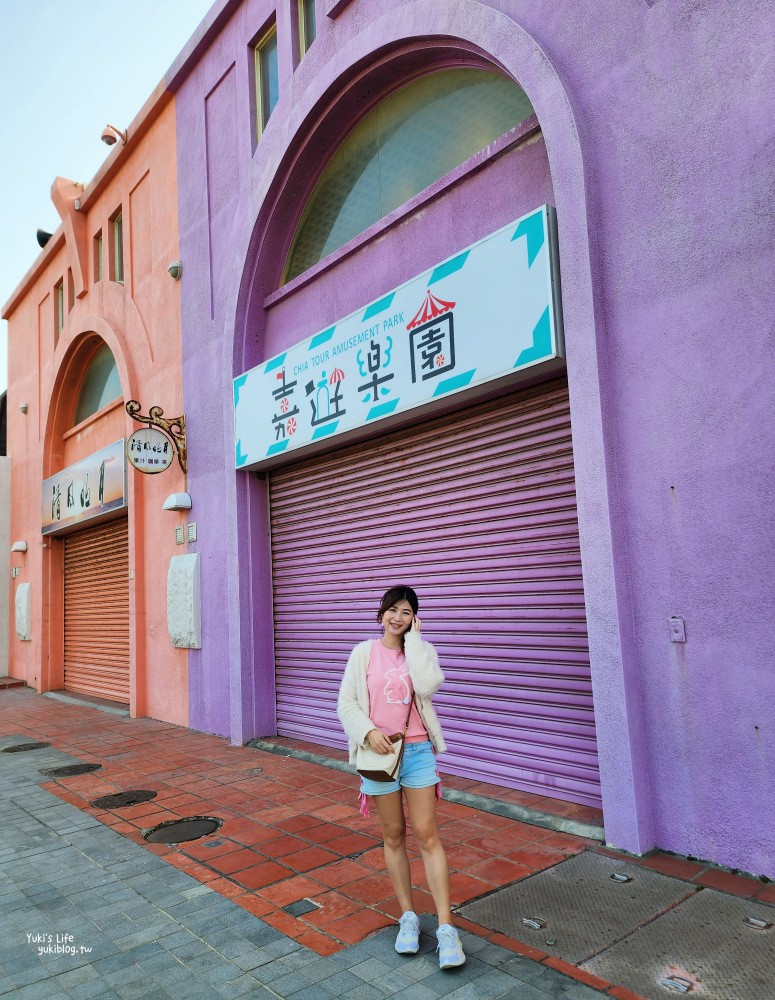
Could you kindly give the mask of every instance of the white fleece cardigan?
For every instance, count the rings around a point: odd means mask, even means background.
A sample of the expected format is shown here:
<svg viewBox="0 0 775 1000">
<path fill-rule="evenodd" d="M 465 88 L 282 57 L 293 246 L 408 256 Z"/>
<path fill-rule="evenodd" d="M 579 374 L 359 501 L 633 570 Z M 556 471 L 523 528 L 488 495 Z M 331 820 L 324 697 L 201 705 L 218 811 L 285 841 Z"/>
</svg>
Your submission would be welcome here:
<svg viewBox="0 0 775 1000">
<path fill-rule="evenodd" d="M 365 743 L 365 736 L 373 729 L 378 728 L 369 717 L 369 697 L 367 683 L 367 671 L 371 647 L 371 639 L 358 644 L 351 652 L 340 687 L 337 710 L 338 715 L 349 741 L 349 762 L 354 766 L 357 747 Z M 444 680 L 436 651 L 432 644 L 423 640 L 418 633 L 410 630 L 405 636 L 405 656 L 416 699 L 418 710 L 435 752 L 440 753 L 446 749 L 440 725 L 431 699 Z"/>
</svg>

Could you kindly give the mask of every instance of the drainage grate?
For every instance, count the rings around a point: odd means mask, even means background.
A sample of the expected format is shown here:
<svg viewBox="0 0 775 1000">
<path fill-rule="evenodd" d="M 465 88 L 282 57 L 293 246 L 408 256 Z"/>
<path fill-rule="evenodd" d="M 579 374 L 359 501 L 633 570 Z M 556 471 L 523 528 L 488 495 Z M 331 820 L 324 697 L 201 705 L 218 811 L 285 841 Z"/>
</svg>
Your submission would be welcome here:
<svg viewBox="0 0 775 1000">
<path fill-rule="evenodd" d="M 681 994 L 706 1000 L 762 1000 L 773 995 L 773 973 L 775 963 L 775 908 L 709 889 L 704 889 L 586 963 L 581 967 L 594 974 L 618 983 L 650 1000 L 667 1000 Z"/>
<path fill-rule="evenodd" d="M 694 885 L 588 851 L 460 908 L 461 915 L 487 927 L 500 931 L 573 964 L 584 961 L 623 938 L 666 909 L 696 892 Z M 627 880 L 612 879 L 614 875 L 627 876 Z"/>
<path fill-rule="evenodd" d="M 102 768 L 102 765 L 94 763 L 82 763 L 62 766 L 40 771 L 44 776 L 56 778 L 80 775 L 93 772 Z"/>
<path fill-rule="evenodd" d="M 51 744 L 46 742 L 30 742 L 10 746 L 2 749 L 1 753 L 17 753 L 30 751 L 38 749 L 47 748 L 51 746 Z"/>
<path fill-rule="evenodd" d="M 90 802 L 90 806 L 102 809 L 116 809 L 131 806 L 142 803 L 147 802 L 156 797 L 157 792 L 149 790 L 131 790 L 107 795 Z"/>
<path fill-rule="evenodd" d="M 143 831 L 142 835 L 145 840 L 152 843 L 174 844 L 198 839 L 212 833 L 222 825 L 222 820 L 210 817 L 189 817 L 181 820 L 166 821 L 152 828 Z"/>
</svg>

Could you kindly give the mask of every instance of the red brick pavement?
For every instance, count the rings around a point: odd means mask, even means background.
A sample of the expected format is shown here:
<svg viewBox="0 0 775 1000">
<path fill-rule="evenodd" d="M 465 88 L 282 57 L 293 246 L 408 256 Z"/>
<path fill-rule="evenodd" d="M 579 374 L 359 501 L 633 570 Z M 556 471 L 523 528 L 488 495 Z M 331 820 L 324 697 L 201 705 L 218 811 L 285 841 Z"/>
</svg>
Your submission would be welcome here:
<svg viewBox="0 0 775 1000">
<path fill-rule="evenodd" d="M 221 738 L 150 719 L 131 719 L 41 697 L 23 687 L 1 690 L 0 734 L 45 741 L 82 761 L 101 763 L 99 772 L 44 782 L 43 787 L 149 850 L 321 955 L 328 955 L 357 942 L 400 916 L 386 872 L 377 817 L 363 818 L 357 810 L 356 777 L 295 758 L 228 744 Z M 775 902 L 773 886 L 705 863 L 656 851 L 642 859 L 602 847 L 597 843 L 441 800 L 438 805 L 439 829 L 448 854 L 453 905 L 457 906 L 590 849 L 679 878 L 765 902 Z M 461 927 L 624 1000 L 641 1000 L 634 993 L 600 979 L 512 938 L 457 917 Z M 444 784 L 602 826 L 599 810 L 447 776 Z M 191 816 L 213 816 L 223 823 L 212 836 L 174 846 L 147 843 L 141 834 L 156 823 Z M 132 789 L 156 790 L 153 801 L 126 808 L 106 811 L 89 805 L 99 796 Z M 416 844 L 410 833 L 408 843 L 416 909 L 422 913 L 434 909 Z M 297 918 L 282 909 L 304 898 L 317 903 L 316 909 Z M 320 748 L 292 740 L 276 741 L 320 752 Z"/>
</svg>

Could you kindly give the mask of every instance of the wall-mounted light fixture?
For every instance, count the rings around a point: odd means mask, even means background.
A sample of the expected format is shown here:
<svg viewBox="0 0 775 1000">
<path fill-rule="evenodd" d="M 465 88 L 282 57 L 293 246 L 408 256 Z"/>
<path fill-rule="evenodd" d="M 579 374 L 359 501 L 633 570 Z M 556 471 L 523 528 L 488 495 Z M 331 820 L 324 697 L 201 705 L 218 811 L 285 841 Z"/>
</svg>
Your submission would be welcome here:
<svg viewBox="0 0 775 1000">
<path fill-rule="evenodd" d="M 127 142 L 127 132 L 123 131 L 112 125 L 107 124 L 103 130 L 101 135 L 101 139 L 106 145 L 113 146 L 119 138 L 124 146 Z"/>
<path fill-rule="evenodd" d="M 22 413 L 26 414 L 28 411 L 28 404 L 25 402 L 23 402 L 19 404 L 19 408 Z"/>
<path fill-rule="evenodd" d="M 169 263 L 167 268 L 168 272 L 173 279 L 177 281 L 181 278 L 183 265 L 181 261 L 177 260 Z"/>
<path fill-rule="evenodd" d="M 192 505 L 191 496 L 187 493 L 173 493 L 167 497 L 163 505 L 163 510 L 186 510 L 191 509 Z"/>
<path fill-rule="evenodd" d="M 12 544 L 11 548 L 11 552 L 27 552 L 28 548 L 26 541 L 17 541 Z"/>
</svg>

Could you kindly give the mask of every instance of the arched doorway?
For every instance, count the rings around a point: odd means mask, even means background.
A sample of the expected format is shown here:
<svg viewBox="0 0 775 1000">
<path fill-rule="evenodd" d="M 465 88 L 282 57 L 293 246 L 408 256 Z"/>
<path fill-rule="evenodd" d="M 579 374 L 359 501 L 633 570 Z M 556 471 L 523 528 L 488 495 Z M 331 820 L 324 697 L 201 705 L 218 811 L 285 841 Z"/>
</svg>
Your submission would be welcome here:
<svg viewBox="0 0 775 1000">
<path fill-rule="evenodd" d="M 80 337 L 64 361 L 51 401 L 45 461 L 43 523 L 44 544 L 49 552 L 47 582 L 52 613 L 48 624 L 49 670 L 47 687 L 128 704 L 130 689 L 130 628 L 128 506 L 124 443 L 123 389 L 115 356 L 106 342 L 93 333 Z"/>
<path fill-rule="evenodd" d="M 342 746 L 342 734 L 333 710 L 341 668 L 354 641 L 363 637 L 382 589 L 396 582 L 418 582 L 449 681 L 439 703 L 452 748 L 440 765 L 452 773 L 593 805 L 601 804 L 576 511 L 568 395 L 564 379 L 498 392 L 491 401 L 449 406 L 441 420 L 420 413 L 386 436 L 377 429 L 365 444 L 330 450 L 312 459 L 268 472 L 271 525 L 277 732 Z M 299 177 L 304 157 L 296 158 L 295 175 L 280 182 L 271 218 L 259 219 L 257 243 L 274 251 L 250 275 L 252 294 L 247 306 L 254 336 L 245 345 L 245 361 L 269 360 L 289 347 L 289 326 L 299 342 L 358 308 L 362 309 L 401 284 L 554 199 L 548 160 L 538 122 L 525 118 L 455 164 L 443 175 L 335 246 L 319 234 L 336 230 L 335 223 L 311 216 L 338 162 L 347 176 L 346 143 L 358 144 L 367 92 L 376 111 L 388 101 L 397 66 L 421 84 L 455 63 L 449 49 L 440 43 L 418 71 L 417 53 L 392 53 L 348 89 L 345 103 L 356 112 L 345 143 L 328 135 L 316 161 L 330 166 Z M 496 474 L 499 457 L 476 446 L 492 421 L 499 421 L 507 457 Z M 362 169 L 350 169 L 351 185 L 338 199 L 342 206 L 355 199 L 370 162 L 366 155 Z M 495 74 L 495 67 L 468 53 L 471 72 Z M 307 198 L 287 203 L 304 186 Z M 428 152 L 427 134 L 414 152 Z M 460 502 L 461 480 L 469 491 Z M 321 322 L 320 302 L 329 308 Z M 500 535 L 491 527 L 500 516 Z"/>
</svg>

